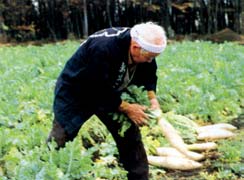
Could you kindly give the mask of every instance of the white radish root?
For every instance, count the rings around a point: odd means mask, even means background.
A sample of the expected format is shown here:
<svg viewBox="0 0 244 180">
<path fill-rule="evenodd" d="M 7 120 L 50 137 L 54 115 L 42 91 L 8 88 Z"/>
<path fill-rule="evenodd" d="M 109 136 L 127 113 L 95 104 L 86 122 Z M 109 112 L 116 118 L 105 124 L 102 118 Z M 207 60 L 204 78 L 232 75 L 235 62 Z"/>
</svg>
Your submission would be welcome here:
<svg viewBox="0 0 244 180">
<path fill-rule="evenodd" d="M 217 128 L 231 131 L 238 129 L 236 127 L 230 124 L 226 123 L 219 123 L 217 124 L 203 126 L 196 128 L 196 130 L 199 134 L 200 133 L 212 130 Z"/>
<path fill-rule="evenodd" d="M 216 128 L 217 129 L 213 129 L 206 132 L 202 132 L 198 134 L 197 139 L 200 140 L 215 140 L 220 139 L 229 138 L 234 136 L 234 133 L 230 131 L 222 129 Z"/>
<path fill-rule="evenodd" d="M 196 152 L 190 151 L 188 150 L 185 155 L 189 158 L 196 161 L 202 160 L 206 157 L 204 155 Z"/>
<path fill-rule="evenodd" d="M 192 157 L 198 157 L 197 160 L 201 160 L 205 157 L 201 154 L 199 154 L 195 152 L 190 151 L 186 151 L 186 154 L 181 153 L 181 152 L 176 149 L 172 147 L 158 147 L 160 148 L 156 148 L 156 151 L 159 156 L 172 156 L 176 157 L 189 158 L 189 156 Z"/>
<path fill-rule="evenodd" d="M 172 147 L 160 147 L 156 148 L 156 153 L 160 156 L 167 156 L 182 157 L 187 158 L 187 157 L 176 149 Z"/>
<path fill-rule="evenodd" d="M 199 151 L 207 151 L 217 149 L 217 144 L 213 142 L 205 142 L 207 143 L 202 143 L 188 144 L 187 146 L 188 150 Z"/>
<path fill-rule="evenodd" d="M 197 169 L 203 166 L 202 165 L 202 164 L 192 160 L 180 157 L 175 157 L 169 156 L 165 157 L 161 156 L 148 156 L 148 160 L 149 164 L 150 164 L 154 166 L 162 167 L 170 169 L 181 170 L 190 170 Z"/>
<path fill-rule="evenodd" d="M 193 160 L 200 160 L 204 158 L 204 155 L 198 153 L 192 152 L 189 151 L 186 146 L 183 140 L 178 133 L 173 127 L 170 123 L 168 123 L 162 116 L 160 119 L 159 117 L 158 123 L 162 131 L 162 132 L 167 140 L 168 140 L 172 147 L 176 148 L 179 151 L 183 154 L 187 156 L 189 158 Z"/>
</svg>

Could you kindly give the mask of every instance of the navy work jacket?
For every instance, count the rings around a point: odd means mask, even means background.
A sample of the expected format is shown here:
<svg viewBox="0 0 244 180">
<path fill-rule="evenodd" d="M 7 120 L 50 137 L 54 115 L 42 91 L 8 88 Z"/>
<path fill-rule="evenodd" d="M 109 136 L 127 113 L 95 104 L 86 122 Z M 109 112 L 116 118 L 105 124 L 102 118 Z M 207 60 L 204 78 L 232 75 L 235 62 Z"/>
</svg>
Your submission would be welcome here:
<svg viewBox="0 0 244 180">
<path fill-rule="evenodd" d="M 109 112 L 117 110 L 122 101 L 120 97 L 121 93 L 118 89 L 122 84 L 128 65 L 128 59 L 130 43 L 131 39 L 130 34 L 130 28 L 109 28 L 97 32 L 88 37 L 87 41 L 84 41 L 73 55 L 67 62 L 64 68 L 58 78 L 55 90 L 54 103 L 54 113 L 73 111 L 75 112 L 82 111 L 107 111 Z M 140 86 L 144 86 L 146 90 L 152 90 L 156 91 L 156 83 L 157 79 L 156 72 L 157 66 L 154 58 L 154 60 L 150 63 L 142 63 L 138 64 L 131 83 Z"/>
</svg>

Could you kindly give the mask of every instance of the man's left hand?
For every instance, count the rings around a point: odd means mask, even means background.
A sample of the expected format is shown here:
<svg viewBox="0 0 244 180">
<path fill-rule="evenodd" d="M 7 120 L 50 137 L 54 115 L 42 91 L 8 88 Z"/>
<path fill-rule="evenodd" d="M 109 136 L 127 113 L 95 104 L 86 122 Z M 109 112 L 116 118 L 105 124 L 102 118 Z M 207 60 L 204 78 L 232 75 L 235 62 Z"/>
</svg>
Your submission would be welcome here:
<svg viewBox="0 0 244 180">
<path fill-rule="evenodd" d="M 150 107 L 151 110 L 155 110 L 160 109 L 160 105 L 157 99 L 155 98 L 151 98 L 153 99 L 150 99 L 151 106 Z"/>
</svg>

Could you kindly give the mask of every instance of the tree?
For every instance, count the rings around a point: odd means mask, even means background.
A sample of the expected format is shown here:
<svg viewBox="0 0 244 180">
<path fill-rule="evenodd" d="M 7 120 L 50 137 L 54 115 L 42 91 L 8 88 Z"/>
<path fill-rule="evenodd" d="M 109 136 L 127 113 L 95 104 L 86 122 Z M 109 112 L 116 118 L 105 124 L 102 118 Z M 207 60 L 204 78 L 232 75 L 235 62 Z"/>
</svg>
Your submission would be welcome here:
<svg viewBox="0 0 244 180">
<path fill-rule="evenodd" d="M 104 1 L 96 0 L 23 0 L 0 0 L 0 31 L 2 38 L 5 34 L 9 39 L 14 39 L 19 41 L 41 39 L 55 40 L 66 39 L 71 37 L 80 38 L 84 38 L 96 31 L 105 28 L 115 26 L 123 26 L 132 27 L 134 24 L 147 21 L 153 21 L 163 26 L 171 38 L 175 34 L 187 34 L 196 33 L 200 34 L 213 33 L 227 27 L 239 33 L 244 31 L 244 1 L 240 0 L 150 0 L 108 0 Z"/>
<path fill-rule="evenodd" d="M 9 29 L 8 28 L 6 25 L 5 27 L 3 15 L 4 8 L 4 4 L 0 1 L 0 41 L 6 41 L 4 39 L 6 38 L 6 34 L 5 31 Z"/>
<path fill-rule="evenodd" d="M 83 32 L 84 38 L 88 37 L 88 19 L 87 8 L 87 4 L 86 0 L 83 0 L 83 5 L 84 11 L 83 9 L 84 17 L 84 23 Z"/>
</svg>

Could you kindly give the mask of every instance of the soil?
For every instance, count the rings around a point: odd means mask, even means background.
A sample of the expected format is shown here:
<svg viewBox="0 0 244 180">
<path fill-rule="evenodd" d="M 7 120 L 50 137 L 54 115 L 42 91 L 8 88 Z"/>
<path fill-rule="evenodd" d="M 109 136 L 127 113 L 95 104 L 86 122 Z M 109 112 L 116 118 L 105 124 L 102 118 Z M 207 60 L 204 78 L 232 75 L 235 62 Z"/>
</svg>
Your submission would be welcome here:
<svg viewBox="0 0 244 180">
<path fill-rule="evenodd" d="M 238 128 L 239 129 L 244 129 L 244 113 L 241 114 L 236 118 L 232 120 L 232 124 Z"/>
<path fill-rule="evenodd" d="M 213 34 L 205 35 L 201 35 L 194 33 L 187 35 L 177 35 L 173 38 L 169 40 L 169 43 L 173 43 L 174 42 L 187 40 L 190 41 L 200 40 L 207 41 L 211 41 L 215 43 L 233 42 L 235 42 L 241 45 L 244 45 L 244 35 L 239 34 L 235 32 L 228 28 L 226 28 L 222 30 Z"/>
<path fill-rule="evenodd" d="M 244 37 L 241 35 L 235 32 L 228 28 L 226 28 L 218 32 L 204 37 L 204 39 L 212 41 L 218 43 L 222 43 L 226 41 L 231 41 L 242 42 L 243 44 L 244 40 Z"/>
</svg>

